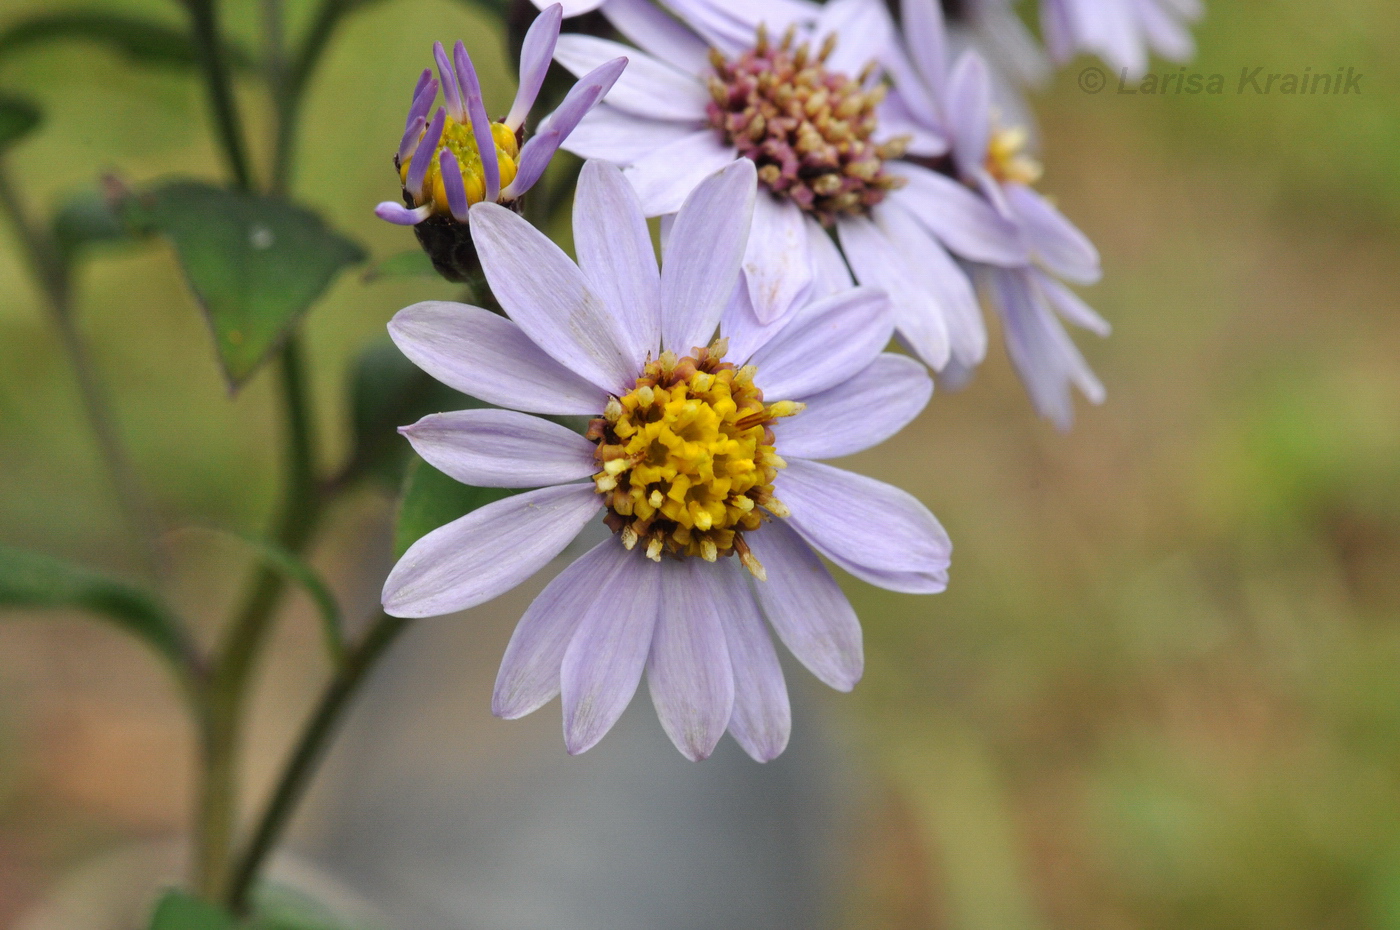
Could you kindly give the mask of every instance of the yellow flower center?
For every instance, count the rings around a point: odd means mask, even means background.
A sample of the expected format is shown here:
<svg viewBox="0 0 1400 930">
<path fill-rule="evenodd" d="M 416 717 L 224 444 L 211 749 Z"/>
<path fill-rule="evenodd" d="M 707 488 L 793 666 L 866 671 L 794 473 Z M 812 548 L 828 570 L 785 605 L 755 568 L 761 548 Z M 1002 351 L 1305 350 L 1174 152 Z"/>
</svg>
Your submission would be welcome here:
<svg viewBox="0 0 1400 930">
<path fill-rule="evenodd" d="M 1042 165 L 1026 153 L 1028 138 L 1026 131 L 1019 127 L 997 129 L 992 135 L 988 149 L 986 168 L 993 177 L 1004 183 L 1016 183 L 1029 186 L 1035 184 L 1042 176 Z"/>
<path fill-rule="evenodd" d="M 407 192 L 413 199 L 413 207 L 431 202 L 434 215 L 451 215 L 439 161 L 441 151 L 445 148 L 452 152 L 460 166 L 469 205 L 483 201 L 485 194 L 485 182 L 480 153 L 470 123 L 459 123 L 449 115 L 445 120 L 443 135 L 434 153 L 421 190 Z M 495 144 L 500 178 L 500 186 L 503 190 L 516 177 L 519 146 L 515 133 L 502 123 L 491 123 L 491 130 Z M 411 158 L 399 165 L 401 184 L 406 183 Z"/>
<path fill-rule="evenodd" d="M 754 384 L 755 367 L 737 368 L 721 360 L 728 346 L 722 340 L 683 359 L 668 351 L 647 365 L 632 391 L 610 401 L 602 417 L 591 421 L 588 437 L 597 444 L 596 457 L 601 469 L 594 477 L 596 490 L 606 498 L 607 522 L 630 551 L 644 540 L 646 556 L 658 562 L 664 552 L 674 557 L 698 556 L 712 562 L 736 552 L 745 566 L 761 580 L 765 572 L 743 541 L 742 532 L 757 529 L 768 516 L 788 516 L 787 508 L 773 496 L 773 480 L 786 464 L 776 453 L 771 425 L 775 419 L 799 413 L 805 405 L 788 401 L 765 404 L 761 391 Z"/>
</svg>

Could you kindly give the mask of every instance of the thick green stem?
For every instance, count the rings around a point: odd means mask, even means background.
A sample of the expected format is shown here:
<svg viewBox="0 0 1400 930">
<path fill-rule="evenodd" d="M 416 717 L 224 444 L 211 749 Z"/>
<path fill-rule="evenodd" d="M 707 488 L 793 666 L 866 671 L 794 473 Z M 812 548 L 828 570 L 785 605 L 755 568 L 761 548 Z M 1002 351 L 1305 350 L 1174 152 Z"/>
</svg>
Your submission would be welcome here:
<svg viewBox="0 0 1400 930">
<path fill-rule="evenodd" d="M 229 69 L 225 60 L 222 39 L 219 32 L 215 0 L 186 0 L 185 5 L 190 17 L 193 35 L 198 47 L 200 62 L 222 150 L 235 186 L 246 190 L 252 188 L 252 177 Z"/>
<path fill-rule="evenodd" d="M 249 896 L 268 857 L 280 841 L 330 745 L 339 725 L 357 693 L 380 658 L 409 624 L 409 620 L 392 617 L 381 612 L 355 648 L 347 654 L 303 731 L 246 847 L 234 865 L 233 879 L 227 891 L 226 903 L 236 915 L 247 910 Z"/>
</svg>

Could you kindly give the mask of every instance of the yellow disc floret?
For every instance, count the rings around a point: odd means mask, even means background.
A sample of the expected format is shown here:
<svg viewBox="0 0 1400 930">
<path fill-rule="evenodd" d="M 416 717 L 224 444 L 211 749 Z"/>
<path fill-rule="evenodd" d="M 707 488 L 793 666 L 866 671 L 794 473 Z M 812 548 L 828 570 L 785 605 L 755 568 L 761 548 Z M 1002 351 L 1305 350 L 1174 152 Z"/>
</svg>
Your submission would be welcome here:
<svg viewBox="0 0 1400 930">
<path fill-rule="evenodd" d="M 444 130 L 424 179 L 422 190 L 407 192 L 413 197 L 415 207 L 430 202 L 436 215 L 449 215 L 450 211 L 439 162 L 440 153 L 445 148 L 452 152 L 460 166 L 469 205 L 481 202 L 485 195 L 485 182 L 480 154 L 470 123 L 459 123 L 449 115 L 445 119 Z M 491 130 L 495 144 L 501 189 L 507 187 L 516 177 L 519 146 L 515 133 L 502 123 L 491 123 Z M 410 161 L 406 158 L 399 167 L 401 183 L 406 183 Z"/>
<path fill-rule="evenodd" d="M 1016 183 L 1029 186 L 1035 184 L 1042 175 L 1042 166 L 1026 152 L 1028 137 L 1026 131 L 1019 127 L 998 129 L 991 135 L 985 167 L 995 179 L 1004 183 Z"/>
<path fill-rule="evenodd" d="M 698 556 L 710 561 L 736 552 L 749 570 L 762 579 L 764 572 L 743 541 L 742 532 L 756 530 L 769 515 L 786 516 L 788 511 L 773 495 L 773 481 L 786 463 L 775 452 L 772 421 L 800 412 L 805 406 L 788 401 L 767 404 L 753 381 L 756 370 L 751 365 L 739 369 L 721 360 L 726 347 L 723 340 L 684 359 L 668 351 L 647 365 L 632 391 L 610 401 L 602 417 L 591 422 L 588 437 L 597 443 L 596 457 L 601 469 L 594 477 L 596 490 L 607 499 L 607 522 L 629 550 L 641 545 L 648 558 Z"/>
</svg>

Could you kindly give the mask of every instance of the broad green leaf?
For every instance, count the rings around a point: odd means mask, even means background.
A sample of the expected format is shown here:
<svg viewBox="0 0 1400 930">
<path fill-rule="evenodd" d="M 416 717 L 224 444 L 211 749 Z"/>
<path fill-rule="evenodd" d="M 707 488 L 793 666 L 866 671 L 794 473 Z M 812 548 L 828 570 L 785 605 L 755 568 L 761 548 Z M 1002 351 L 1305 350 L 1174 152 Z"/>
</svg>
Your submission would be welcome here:
<svg viewBox="0 0 1400 930">
<path fill-rule="evenodd" d="M 235 930 L 235 920 L 219 908 L 187 893 L 177 890 L 170 890 L 159 900 L 148 930 Z"/>
<path fill-rule="evenodd" d="M 70 259 L 88 246 L 106 242 L 127 241 L 131 239 L 130 232 L 105 198 L 95 191 L 83 191 L 73 196 L 60 207 L 53 220 L 54 238 L 66 258 Z"/>
<path fill-rule="evenodd" d="M 396 254 L 376 262 L 363 272 L 361 279 L 364 283 L 373 283 L 379 281 L 418 277 L 438 278 L 438 273 L 434 268 L 431 259 L 420 248 Z"/>
<path fill-rule="evenodd" d="M 410 424 L 430 413 L 482 406 L 480 402 L 443 385 L 412 364 L 390 340 L 384 339 L 368 345 L 356 361 L 351 386 L 351 421 L 354 449 L 351 470 L 354 476 L 368 475 L 395 489 L 402 485 L 410 450 L 407 441 L 397 433 L 398 427 Z"/>
<path fill-rule="evenodd" d="M 19 140 L 37 128 L 42 120 L 42 113 L 35 104 L 23 99 L 6 95 L 0 95 L 0 149 Z"/>
<path fill-rule="evenodd" d="M 515 489 L 481 488 L 463 484 L 439 471 L 415 456 L 409 468 L 395 530 L 395 557 L 401 556 L 415 542 L 428 533 L 485 505 L 517 493 Z"/>
<path fill-rule="evenodd" d="M 7 546 L 0 546 L 0 607 L 37 608 L 45 609 L 80 608 L 101 616 L 140 638 L 178 665 L 184 662 L 184 639 L 178 622 L 153 594 L 133 584 L 47 556 Z"/>
<path fill-rule="evenodd" d="M 351 921 L 340 915 L 322 902 L 297 889 L 270 882 L 259 886 L 254 896 L 253 915 L 248 921 L 247 930 L 360 930 L 369 926 L 362 921 Z"/>
<path fill-rule="evenodd" d="M 107 46 L 124 55 L 135 63 L 150 66 L 183 68 L 195 66 L 199 61 L 197 49 L 183 28 L 132 15 L 98 10 L 73 9 L 59 12 L 39 14 L 18 20 L 0 33 L 0 58 L 27 47 L 58 41 L 73 40 L 93 42 Z M 226 60 L 235 67 L 246 68 L 250 63 L 249 56 L 236 46 L 227 46 L 225 53 Z"/>
<path fill-rule="evenodd" d="M 206 311 L 220 360 L 232 387 L 238 389 L 291 333 L 307 309 L 319 298 L 342 269 L 365 259 L 361 246 L 328 228 L 317 214 L 287 201 L 193 182 L 173 182 L 137 199 L 133 212 L 171 240 L 190 285 Z"/>
</svg>

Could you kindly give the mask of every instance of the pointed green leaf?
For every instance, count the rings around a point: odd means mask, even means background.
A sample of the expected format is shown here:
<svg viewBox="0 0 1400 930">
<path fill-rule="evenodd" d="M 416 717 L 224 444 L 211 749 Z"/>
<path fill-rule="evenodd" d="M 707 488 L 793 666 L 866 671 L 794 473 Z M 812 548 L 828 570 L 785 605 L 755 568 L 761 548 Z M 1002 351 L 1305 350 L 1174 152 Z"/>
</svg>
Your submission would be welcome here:
<svg viewBox="0 0 1400 930">
<path fill-rule="evenodd" d="M 400 557 L 410 546 L 424 535 L 485 505 L 517 493 L 517 489 L 481 488 L 462 484 L 415 456 L 409 468 L 395 530 L 395 555 Z"/>
<path fill-rule="evenodd" d="M 232 917 L 217 907 L 182 891 L 170 890 L 159 900 L 148 930 L 234 930 L 235 922 Z"/>
<path fill-rule="evenodd" d="M 138 200 L 134 210 L 171 241 L 193 291 L 205 309 L 219 357 L 232 387 L 238 389 L 289 335 L 303 315 L 344 267 L 365 260 L 361 246 L 328 228 L 317 214 L 284 200 L 220 188 L 196 182 L 176 182 L 160 187 Z"/>
<path fill-rule="evenodd" d="M 38 608 L 42 609 L 81 608 L 103 617 L 145 641 L 178 666 L 183 666 L 186 654 L 183 632 L 179 624 L 155 595 L 133 584 L 43 555 L 7 546 L 0 546 L 0 607 Z"/>
<path fill-rule="evenodd" d="M 80 40 L 105 45 L 141 65 L 161 67 L 190 68 L 199 62 L 197 48 L 183 28 L 136 16 L 105 11 L 79 9 L 39 14 L 18 20 L 0 33 L 0 58 L 27 47 L 57 41 Z M 245 68 L 250 64 L 249 56 L 238 47 L 229 46 L 224 59 L 236 67 Z"/>
<path fill-rule="evenodd" d="M 42 113 L 35 104 L 23 99 L 6 95 L 0 95 L 0 148 L 10 145 L 32 132 L 42 122 Z"/>
</svg>

